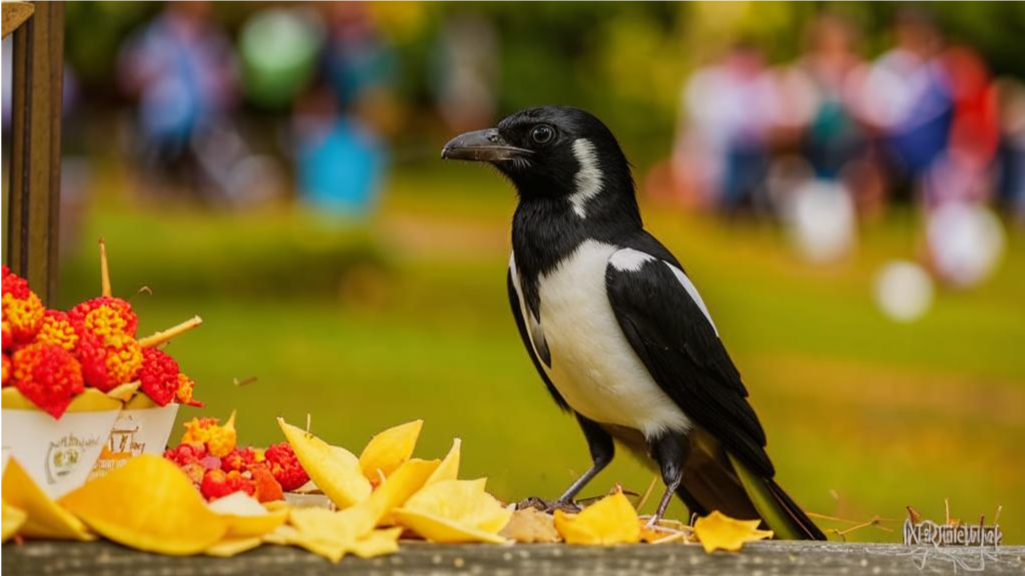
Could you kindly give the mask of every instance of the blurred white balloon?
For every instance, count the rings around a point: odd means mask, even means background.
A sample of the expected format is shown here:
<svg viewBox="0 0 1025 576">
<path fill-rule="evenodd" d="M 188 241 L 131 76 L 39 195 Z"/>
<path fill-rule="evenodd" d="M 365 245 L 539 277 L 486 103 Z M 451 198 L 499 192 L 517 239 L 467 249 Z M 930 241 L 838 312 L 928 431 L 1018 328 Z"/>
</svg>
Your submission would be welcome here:
<svg viewBox="0 0 1025 576">
<path fill-rule="evenodd" d="M 794 189 L 787 199 L 786 218 L 789 225 L 790 238 L 795 247 L 804 258 L 813 263 L 826 263 L 840 259 L 849 252 L 854 243 L 856 235 L 856 214 L 854 204 L 846 187 L 838 182 L 816 179 L 802 183 Z"/>
<path fill-rule="evenodd" d="M 881 311 L 892 320 L 900 322 L 911 322 L 923 316 L 931 307 L 934 297 L 934 286 L 930 275 L 919 265 L 910 261 L 896 260 L 886 264 L 877 275 L 875 285 L 875 300 Z"/>
<path fill-rule="evenodd" d="M 976 285 L 990 276 L 997 266 L 1003 254 L 1006 241 L 1003 226 L 998 217 L 989 209 L 981 205 L 953 202 L 949 202 L 936 209 L 928 216 L 926 233 L 930 252 L 938 276 L 944 281 L 955 287 L 966 288 Z"/>
</svg>

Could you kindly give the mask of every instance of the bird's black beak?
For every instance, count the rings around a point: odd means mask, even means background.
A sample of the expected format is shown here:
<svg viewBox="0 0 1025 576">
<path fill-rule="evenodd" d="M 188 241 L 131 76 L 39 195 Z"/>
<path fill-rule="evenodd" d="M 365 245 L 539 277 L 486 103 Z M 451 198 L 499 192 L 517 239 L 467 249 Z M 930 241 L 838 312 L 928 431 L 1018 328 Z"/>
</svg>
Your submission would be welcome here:
<svg viewBox="0 0 1025 576">
<path fill-rule="evenodd" d="M 533 154 L 533 151 L 511 145 L 500 135 L 497 129 L 491 128 L 462 134 L 449 141 L 444 147 L 441 155 L 442 159 L 451 159 L 484 162 L 494 162 L 508 160 Z"/>
</svg>

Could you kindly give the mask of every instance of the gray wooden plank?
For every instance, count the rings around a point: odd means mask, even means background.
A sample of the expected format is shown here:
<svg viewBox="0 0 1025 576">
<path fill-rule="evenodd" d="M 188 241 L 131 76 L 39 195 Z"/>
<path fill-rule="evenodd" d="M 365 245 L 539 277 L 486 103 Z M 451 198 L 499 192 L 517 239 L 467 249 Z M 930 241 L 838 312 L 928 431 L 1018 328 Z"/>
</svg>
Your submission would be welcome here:
<svg viewBox="0 0 1025 576">
<path fill-rule="evenodd" d="M 399 554 L 364 560 L 349 556 L 336 565 L 300 549 L 280 546 L 265 546 L 229 559 L 201 557 L 169 557 L 139 552 L 107 542 L 80 543 L 30 542 L 21 545 L 6 543 L 2 551 L 2 570 L 5 575 L 162 576 L 318 576 L 326 574 L 444 576 L 459 574 L 508 576 L 553 574 L 583 576 L 661 575 L 716 576 L 726 574 L 776 575 L 849 574 L 891 575 L 896 574 L 951 574 L 982 570 L 989 574 L 1025 574 L 1025 546 L 1008 546 L 994 550 L 918 547 L 884 544 L 854 544 L 787 542 L 762 542 L 749 545 L 740 553 L 705 554 L 699 545 L 639 545 L 604 548 L 557 545 L 437 545 L 403 542 Z"/>
</svg>

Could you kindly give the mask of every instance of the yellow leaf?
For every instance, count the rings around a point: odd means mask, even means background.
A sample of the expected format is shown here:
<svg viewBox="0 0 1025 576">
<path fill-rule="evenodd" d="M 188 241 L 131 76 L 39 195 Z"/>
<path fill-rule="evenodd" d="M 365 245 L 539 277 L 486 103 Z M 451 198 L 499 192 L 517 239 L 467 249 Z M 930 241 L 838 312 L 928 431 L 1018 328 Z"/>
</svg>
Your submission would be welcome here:
<svg viewBox="0 0 1025 576">
<path fill-rule="evenodd" d="M 414 449 L 423 424 L 423 420 L 416 420 L 386 430 L 374 436 L 365 447 L 359 458 L 359 462 L 363 474 L 370 482 L 377 483 L 379 476 L 379 470 L 386 478 L 404 462 L 409 459 Z"/>
<path fill-rule="evenodd" d="M 12 506 L 8 505 L 6 501 L 0 501 L 2 505 L 2 538 L 0 542 L 5 542 L 15 534 L 17 533 L 19 528 L 24 524 L 27 518 L 27 514 L 23 511 Z"/>
<path fill-rule="evenodd" d="M 410 459 L 398 467 L 371 495 L 368 499 L 342 512 L 347 521 L 354 525 L 357 535 L 365 534 L 384 521 L 394 509 L 402 505 L 413 495 L 422 488 L 429 477 L 435 472 L 439 465 L 439 460 L 426 461 L 418 459 Z"/>
<path fill-rule="evenodd" d="M 454 438 L 452 447 L 449 452 L 428 479 L 425 485 L 429 485 L 442 480 L 456 480 L 458 476 L 458 472 L 460 463 L 461 441 L 459 438 Z"/>
<path fill-rule="evenodd" d="M 739 551 L 744 543 L 756 541 L 772 537 L 774 532 L 766 530 L 758 530 L 761 520 L 737 520 L 722 514 L 718 511 L 714 511 L 710 515 L 698 519 L 694 526 L 694 532 L 707 553 L 720 549 L 731 551 Z"/>
<path fill-rule="evenodd" d="M 3 474 L 2 492 L 5 503 L 26 513 L 28 517 L 19 531 L 23 536 L 36 538 L 55 539 L 90 540 L 94 539 L 82 521 L 60 506 L 42 491 L 14 459 L 10 459 Z"/>
<path fill-rule="evenodd" d="M 226 520 L 228 524 L 225 539 L 233 539 L 258 537 L 271 532 L 286 521 L 289 515 L 287 508 L 270 511 L 252 497 L 243 492 L 239 491 L 217 500 L 210 504 L 209 508 Z"/>
<path fill-rule="evenodd" d="M 226 534 L 228 522 L 209 509 L 187 476 L 172 462 L 156 455 L 141 455 L 104 477 L 91 482 L 63 497 L 60 503 L 103 536 L 121 544 L 142 550 L 172 555 L 184 555 L 202 552 L 219 541 Z"/>
<path fill-rule="evenodd" d="M 204 553 L 207 555 L 217 557 L 231 557 L 255 548 L 261 545 L 263 541 L 259 536 L 253 537 L 227 537 L 206 549 Z"/>
<path fill-rule="evenodd" d="M 553 516 L 532 507 L 528 507 L 514 512 L 509 522 L 502 531 L 501 535 L 520 543 L 554 543 L 562 541 L 562 537 L 555 528 Z"/>
<path fill-rule="evenodd" d="M 331 446 L 319 438 L 287 423 L 278 417 L 278 423 L 301 464 L 314 482 L 339 508 L 346 508 L 369 497 L 372 490 L 371 484 L 362 474 L 360 468 L 352 465 L 339 451 L 344 449 Z"/>
<path fill-rule="evenodd" d="M 598 545 L 603 546 L 639 542 L 641 534 L 639 520 L 633 506 L 620 490 L 606 497 L 577 514 L 568 514 L 560 510 L 556 510 L 554 516 L 555 527 L 568 544 Z"/>
<path fill-rule="evenodd" d="M 404 529 L 400 527 L 386 529 L 374 530 L 368 534 L 356 540 L 348 550 L 362 558 L 368 558 L 393 553 L 398 551 L 398 540 Z"/>
<path fill-rule="evenodd" d="M 485 478 L 473 481 L 443 480 L 427 486 L 411 497 L 403 507 L 394 511 L 394 516 L 400 524 L 409 528 L 431 541 L 443 543 L 475 542 L 503 543 L 507 540 L 498 534 L 508 522 L 513 512 L 505 509 L 495 498 L 485 492 Z"/>
</svg>

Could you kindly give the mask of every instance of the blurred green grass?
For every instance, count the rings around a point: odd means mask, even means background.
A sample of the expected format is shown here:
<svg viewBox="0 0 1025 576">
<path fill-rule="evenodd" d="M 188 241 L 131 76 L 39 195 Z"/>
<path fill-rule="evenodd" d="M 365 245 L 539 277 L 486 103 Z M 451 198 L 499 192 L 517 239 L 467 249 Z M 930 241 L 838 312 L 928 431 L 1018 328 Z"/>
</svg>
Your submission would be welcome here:
<svg viewBox="0 0 1025 576">
<path fill-rule="evenodd" d="M 506 500 L 555 495 L 589 464 L 585 445 L 572 420 L 557 413 L 526 357 L 507 309 L 505 290 L 509 220 L 515 200 L 507 185 L 485 170 L 445 166 L 400 171 L 391 178 L 381 214 L 366 223 L 339 222 L 296 208 L 241 214 L 206 212 L 178 206 L 142 206 L 102 196 L 87 217 L 85 229 L 62 267 L 60 304 L 65 307 L 99 292 L 95 237 L 107 239 L 115 293 L 130 298 L 140 315 L 140 333 L 146 334 L 200 313 L 205 326 L 173 342 L 169 350 L 197 381 L 197 396 L 207 402 L 206 410 L 182 409 L 179 420 L 201 414 L 223 416 L 238 408 L 241 442 L 263 445 L 282 440 L 274 416 L 301 423 L 311 414 L 313 432 L 356 451 L 379 429 L 418 417 L 427 421 L 417 453 L 429 457 L 444 455 L 453 436 L 464 439 L 464 476 L 488 476 L 490 489 Z M 861 521 L 873 515 L 902 520 L 906 504 L 937 520 L 943 517 L 943 498 L 950 497 L 952 515 L 973 521 L 1001 505 L 1006 542 L 1025 541 L 1025 357 L 1019 352 L 1025 337 L 1025 234 L 1012 230 L 1006 261 L 994 278 L 972 293 L 940 292 L 932 312 L 916 324 L 894 324 L 878 313 L 871 300 L 872 275 L 887 258 L 912 258 L 918 249 L 914 217 L 899 213 L 863 229 L 860 251 L 846 263 L 813 270 L 794 260 L 779 230 L 750 222 L 735 227 L 647 207 L 649 228 L 677 254 L 697 283 L 744 377 L 767 430 L 780 481 L 809 510 Z M 616 482 L 643 492 L 652 476 L 628 457 L 619 458 L 584 494 L 598 494 Z M 848 537 L 857 540 L 898 540 L 900 522 L 891 522 L 892 533 L 867 528 Z M 256 383 L 236 387 L 231 381 L 252 376 Z M 135 292 L 145 284 L 153 294 Z"/>
</svg>

